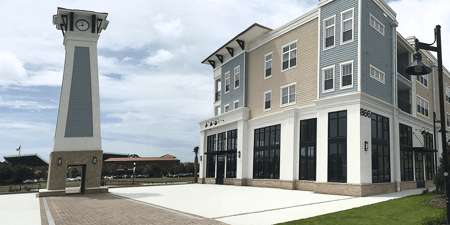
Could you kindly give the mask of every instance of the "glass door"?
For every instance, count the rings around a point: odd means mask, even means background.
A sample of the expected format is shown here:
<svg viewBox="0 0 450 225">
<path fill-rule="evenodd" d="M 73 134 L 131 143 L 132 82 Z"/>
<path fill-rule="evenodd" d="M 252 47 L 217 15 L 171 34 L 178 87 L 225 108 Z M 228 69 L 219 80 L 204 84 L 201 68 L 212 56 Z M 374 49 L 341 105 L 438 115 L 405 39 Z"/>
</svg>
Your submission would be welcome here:
<svg viewBox="0 0 450 225">
<path fill-rule="evenodd" d="M 222 155 L 217 155 L 217 171 L 216 184 L 223 184 L 223 180 L 225 171 L 225 154 L 220 154 Z"/>
<path fill-rule="evenodd" d="M 417 188 L 423 188 L 425 187 L 424 176 L 423 157 L 423 153 L 416 152 L 415 155 L 415 175 L 417 184 Z"/>
</svg>

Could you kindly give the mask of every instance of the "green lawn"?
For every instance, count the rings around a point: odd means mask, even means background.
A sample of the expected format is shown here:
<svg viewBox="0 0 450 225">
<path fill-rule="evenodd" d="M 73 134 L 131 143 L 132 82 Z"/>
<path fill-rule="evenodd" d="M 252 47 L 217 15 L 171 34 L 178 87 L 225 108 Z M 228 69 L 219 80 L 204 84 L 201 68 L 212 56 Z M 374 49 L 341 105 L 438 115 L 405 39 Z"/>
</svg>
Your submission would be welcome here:
<svg viewBox="0 0 450 225">
<path fill-rule="evenodd" d="M 283 223 L 282 224 L 290 225 L 297 224 L 332 224 L 336 225 L 343 224 L 341 225 L 356 224 L 377 224 L 375 225 L 384 224 L 419 224 L 423 216 L 434 215 L 441 213 L 443 210 L 427 204 L 423 204 L 426 200 L 430 200 L 434 195 L 430 194 L 428 195 L 420 195 L 410 196 L 398 199 L 391 200 L 374 204 L 352 209 L 320 216 L 294 221 Z"/>
</svg>

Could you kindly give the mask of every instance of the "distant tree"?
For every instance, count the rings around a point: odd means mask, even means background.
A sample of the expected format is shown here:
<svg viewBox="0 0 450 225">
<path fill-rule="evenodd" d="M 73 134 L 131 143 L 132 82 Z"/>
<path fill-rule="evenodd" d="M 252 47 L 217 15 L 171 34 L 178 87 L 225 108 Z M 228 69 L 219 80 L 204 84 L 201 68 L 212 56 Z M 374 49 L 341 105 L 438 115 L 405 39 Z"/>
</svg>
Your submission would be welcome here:
<svg viewBox="0 0 450 225">
<path fill-rule="evenodd" d="M 41 172 L 44 178 L 44 179 L 48 179 L 48 166 L 43 167 L 41 168 Z"/>
<path fill-rule="evenodd" d="M 170 167 L 168 171 L 170 172 L 170 175 L 174 175 L 177 174 L 177 167 Z"/>
<path fill-rule="evenodd" d="M 79 174 L 79 172 L 77 168 L 73 168 L 71 174 L 72 172 L 71 177 L 73 177 Z"/>
<path fill-rule="evenodd" d="M 110 164 L 108 163 L 102 165 L 101 175 L 102 177 L 108 175 L 109 173 L 109 168 L 108 168 Z"/>
<path fill-rule="evenodd" d="M 168 170 L 166 168 L 162 168 L 161 170 L 161 174 L 165 176 L 168 174 Z"/>
<path fill-rule="evenodd" d="M 433 182 L 436 186 L 437 193 L 438 192 L 442 192 L 445 190 L 444 173 L 444 165 L 443 154 L 442 152 L 440 159 L 439 157 L 440 162 L 440 166 L 438 168 L 437 172 L 434 177 Z M 447 158 L 448 168 L 450 168 L 450 154 L 448 154 L 448 160 Z M 449 150 L 450 149 L 450 145 L 446 148 Z M 449 153 L 449 151 L 446 152 Z"/>
<path fill-rule="evenodd" d="M 135 169 L 135 174 L 138 175 L 142 174 L 144 168 L 141 166 L 137 166 Z"/>
<path fill-rule="evenodd" d="M 197 170 L 198 172 L 198 156 L 199 148 L 200 147 L 196 146 L 193 151 L 195 153 L 194 166 L 194 182 L 197 183 L 198 183 Z"/>
<path fill-rule="evenodd" d="M 32 168 L 22 165 L 18 165 L 20 166 L 15 166 L 13 170 L 13 178 L 15 183 L 20 183 L 24 180 L 29 179 L 33 179 L 34 177 L 34 172 Z"/>
<path fill-rule="evenodd" d="M 155 176 L 160 177 L 162 173 L 162 169 L 160 165 L 155 164 L 151 164 L 150 167 L 152 168 L 154 175 L 157 175 Z M 165 174 L 167 174 L 167 169 L 166 172 Z"/>
<path fill-rule="evenodd" d="M 117 165 L 115 164 L 111 164 L 108 169 L 109 175 L 115 175 L 117 172 Z"/>
<path fill-rule="evenodd" d="M 151 166 L 146 166 L 143 170 L 143 174 L 147 174 L 151 177 L 153 177 L 153 174 L 154 172 Z"/>
<path fill-rule="evenodd" d="M 0 183 L 7 183 L 5 182 L 13 178 L 13 171 L 11 167 L 7 165 L 4 165 L 0 164 Z"/>
</svg>

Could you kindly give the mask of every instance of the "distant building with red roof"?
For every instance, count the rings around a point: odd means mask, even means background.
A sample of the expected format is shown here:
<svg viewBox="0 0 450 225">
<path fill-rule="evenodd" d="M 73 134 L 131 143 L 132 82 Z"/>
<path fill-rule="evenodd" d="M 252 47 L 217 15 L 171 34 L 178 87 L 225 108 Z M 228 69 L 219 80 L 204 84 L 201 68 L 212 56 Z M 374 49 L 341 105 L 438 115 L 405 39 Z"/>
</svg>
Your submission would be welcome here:
<svg viewBox="0 0 450 225">
<path fill-rule="evenodd" d="M 171 167 L 175 167 L 179 166 L 180 162 L 180 160 L 176 158 L 176 157 L 169 154 L 166 154 L 160 157 L 139 157 L 117 158 L 110 158 L 104 161 L 104 163 L 114 164 L 118 166 L 117 167 L 118 172 L 121 171 L 125 173 L 129 173 L 132 172 L 133 168 L 133 163 L 136 162 L 136 167 L 142 166 L 143 167 L 150 166 L 151 164 L 155 164 L 161 166 L 162 169 L 168 169 Z"/>
</svg>

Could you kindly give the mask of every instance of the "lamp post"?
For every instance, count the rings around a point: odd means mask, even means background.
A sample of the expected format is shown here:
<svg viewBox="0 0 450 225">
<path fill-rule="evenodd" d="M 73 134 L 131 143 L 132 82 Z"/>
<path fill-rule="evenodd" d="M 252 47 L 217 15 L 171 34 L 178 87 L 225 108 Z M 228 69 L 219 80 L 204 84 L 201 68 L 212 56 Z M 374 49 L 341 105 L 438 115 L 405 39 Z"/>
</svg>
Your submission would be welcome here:
<svg viewBox="0 0 450 225">
<path fill-rule="evenodd" d="M 422 62 L 422 56 L 420 52 L 419 54 L 419 49 L 422 49 L 437 52 L 438 68 L 439 90 L 440 123 L 441 125 L 441 137 L 443 152 L 444 174 L 444 185 L 446 192 L 446 205 L 447 209 L 450 209 L 450 198 L 449 200 L 450 192 L 448 182 L 449 182 L 448 165 L 447 155 L 446 132 L 444 132 L 446 127 L 445 120 L 444 96 L 443 77 L 442 49 L 441 42 L 441 26 L 437 25 L 435 29 L 435 41 L 431 44 L 422 43 L 415 39 L 415 49 L 416 51 L 413 56 L 414 61 L 411 65 L 406 68 L 405 73 L 412 75 L 425 75 L 431 73 L 433 70 Z M 450 210 L 447 210 L 447 218 L 450 219 Z M 436 47 L 432 46 L 436 41 Z"/>
<path fill-rule="evenodd" d="M 136 166 L 136 162 L 134 162 L 133 165 L 133 185 L 134 185 L 135 171 Z"/>
</svg>

